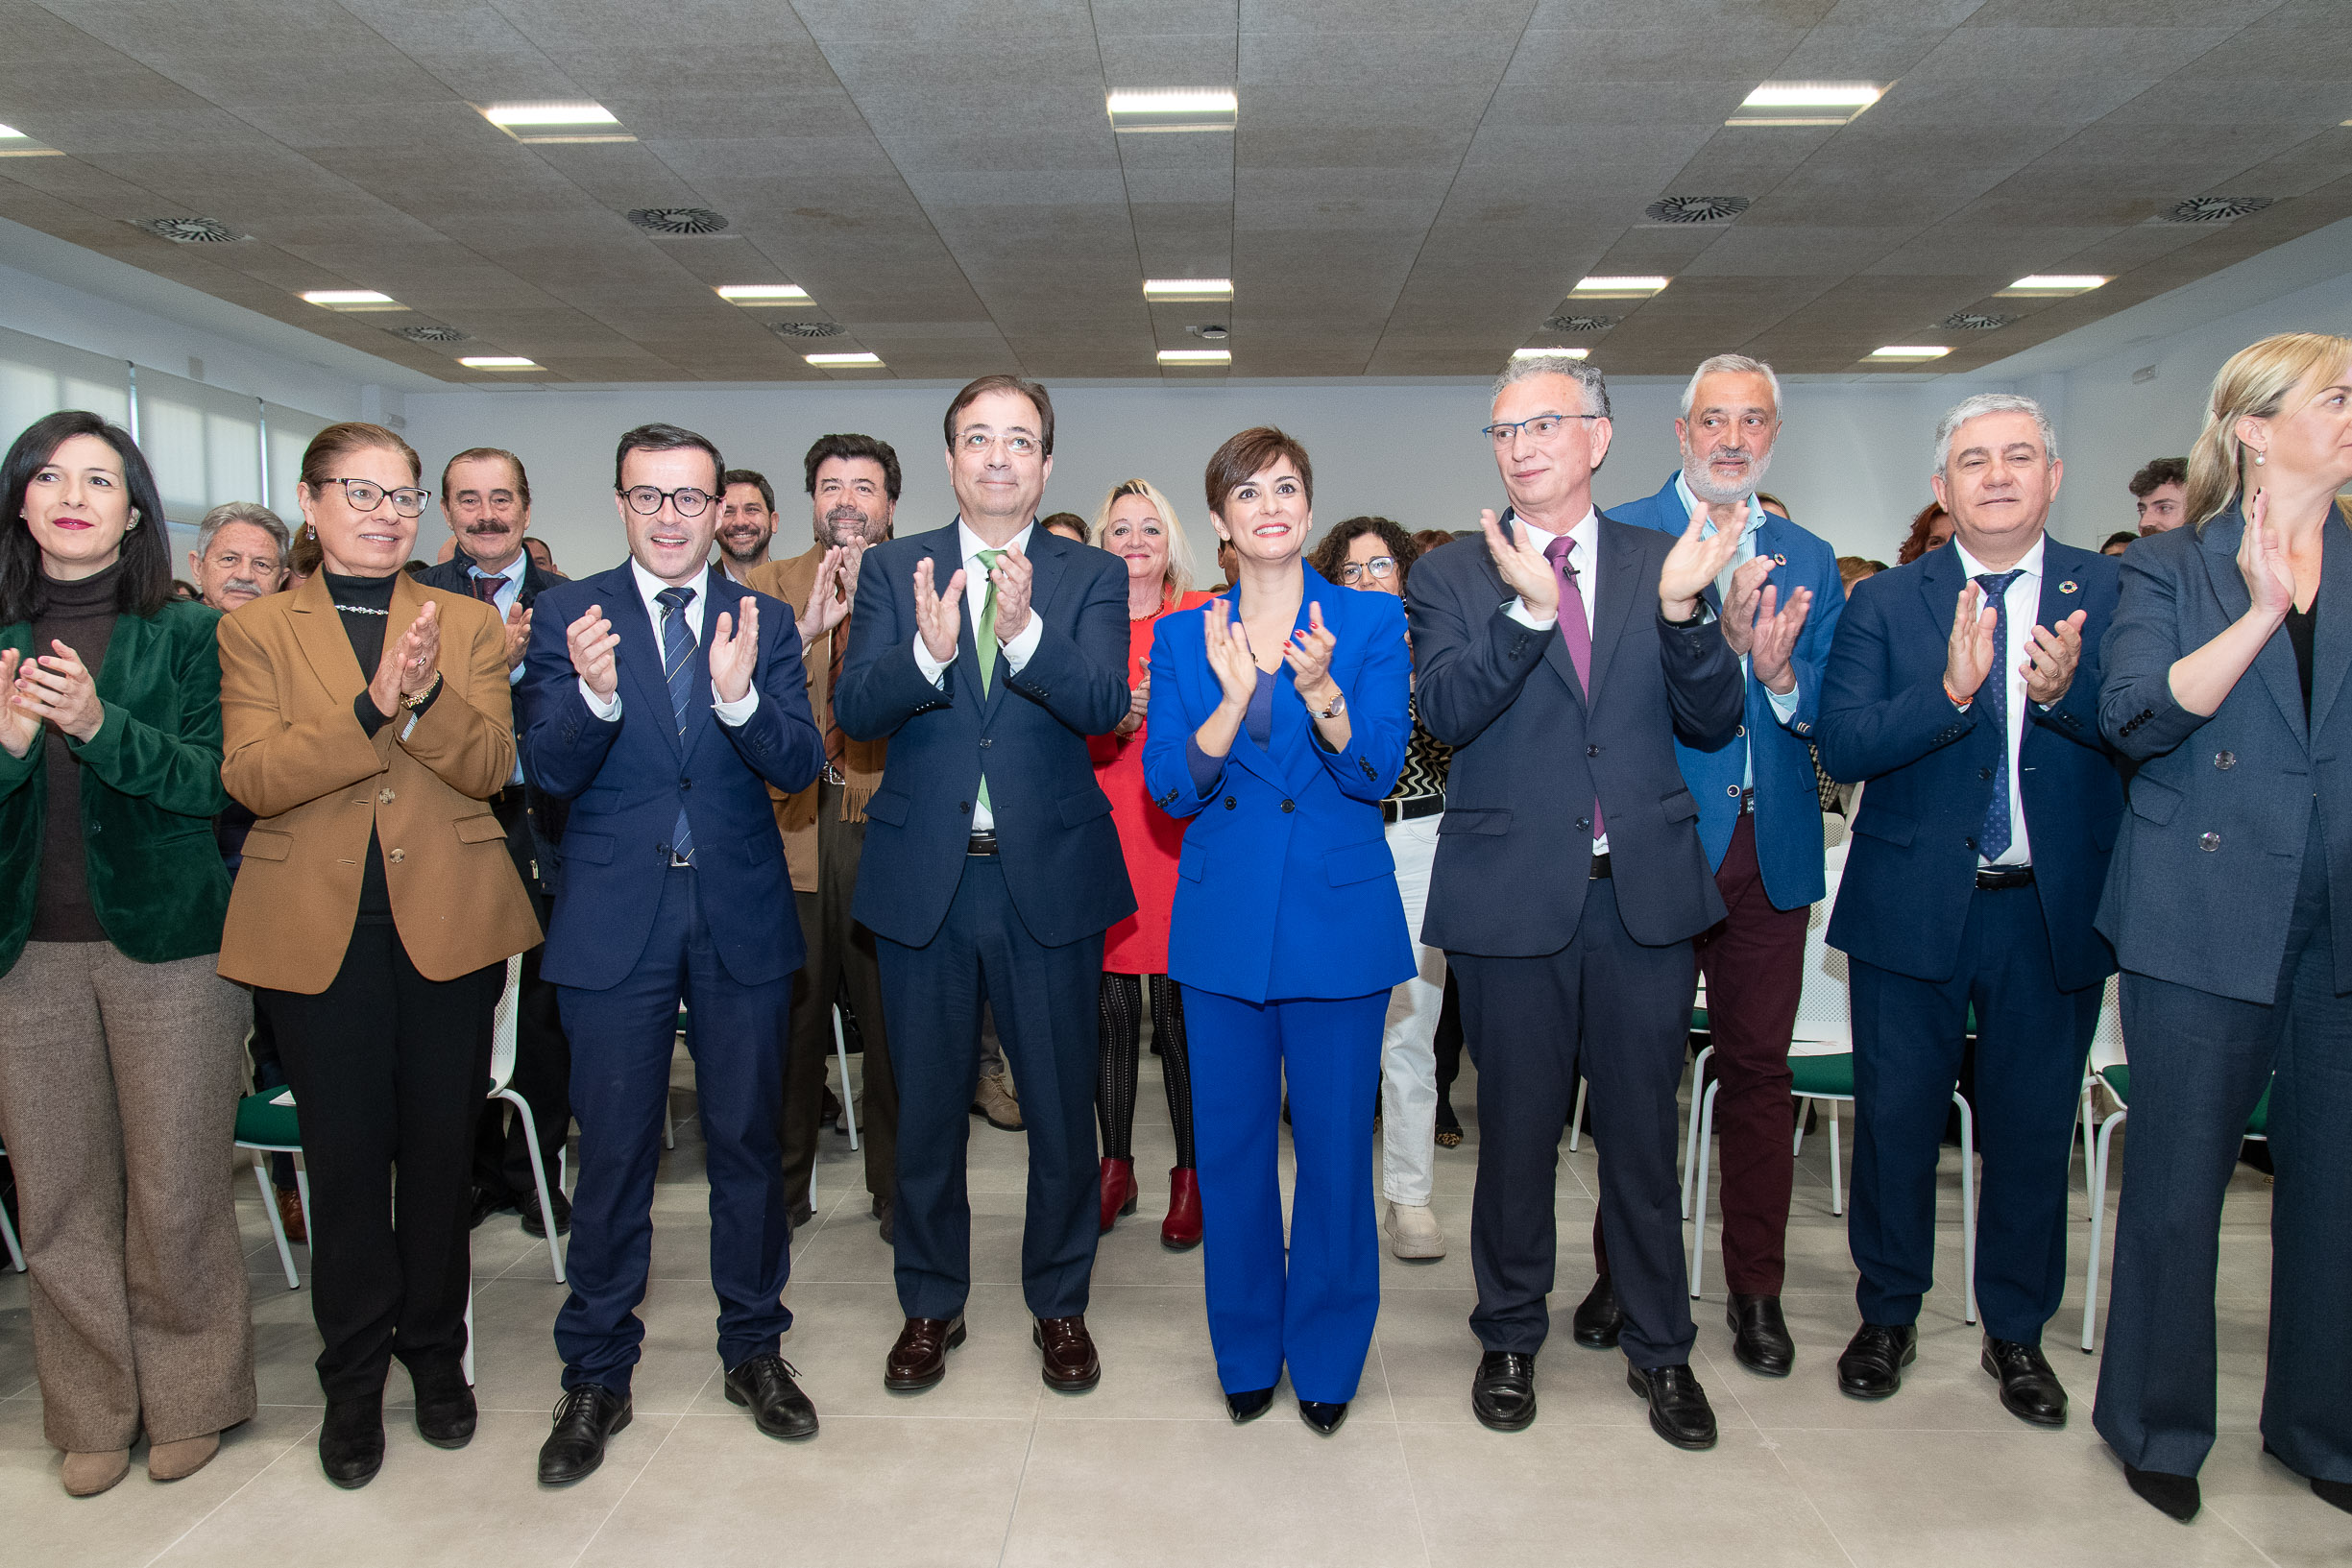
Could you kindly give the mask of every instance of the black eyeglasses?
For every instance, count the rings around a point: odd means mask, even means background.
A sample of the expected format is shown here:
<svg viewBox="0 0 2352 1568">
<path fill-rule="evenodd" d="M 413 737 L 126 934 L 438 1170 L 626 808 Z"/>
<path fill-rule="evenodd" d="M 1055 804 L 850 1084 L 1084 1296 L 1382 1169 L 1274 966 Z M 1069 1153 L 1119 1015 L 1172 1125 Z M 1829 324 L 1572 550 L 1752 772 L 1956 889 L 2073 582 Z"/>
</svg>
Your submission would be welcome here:
<svg viewBox="0 0 2352 1568">
<path fill-rule="evenodd" d="M 1591 421 L 1605 417 L 1597 414 L 1584 414 L 1570 415 L 1547 414 L 1524 421 L 1496 422 L 1484 427 L 1482 431 L 1497 446 L 1507 445 L 1516 433 L 1523 430 L 1539 441 L 1550 440 L 1568 420 Z"/>
<path fill-rule="evenodd" d="M 374 512 L 389 496 L 398 515 L 413 519 L 421 516 L 432 494 L 427 490 L 413 488 L 387 489 L 374 482 L 352 478 L 333 478 L 319 481 L 320 486 L 330 483 L 342 485 L 348 504 L 357 512 Z"/>
<path fill-rule="evenodd" d="M 694 517 L 702 513 L 715 498 L 709 494 L 690 486 L 667 492 L 651 486 L 639 486 L 620 491 L 632 511 L 643 516 L 653 516 L 661 511 L 666 501 L 672 505 L 680 517 Z"/>
</svg>

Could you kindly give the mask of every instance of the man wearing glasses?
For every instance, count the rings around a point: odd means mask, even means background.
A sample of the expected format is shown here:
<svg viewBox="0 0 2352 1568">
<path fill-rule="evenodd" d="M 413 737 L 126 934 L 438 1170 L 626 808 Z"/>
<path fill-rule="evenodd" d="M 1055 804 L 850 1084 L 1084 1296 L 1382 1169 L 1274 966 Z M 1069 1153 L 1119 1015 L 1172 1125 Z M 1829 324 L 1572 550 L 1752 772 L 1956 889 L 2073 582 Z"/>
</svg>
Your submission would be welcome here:
<svg viewBox="0 0 2352 1568">
<path fill-rule="evenodd" d="M 1696 828 L 1698 810 L 1676 767 L 1673 740 L 1709 749 L 1732 739 L 1742 712 L 1739 663 L 1701 598 L 1731 560 L 1737 534 L 1704 538 L 1697 519 L 1674 542 L 1598 515 L 1589 489 L 1612 437 L 1606 388 L 1599 372 L 1565 356 L 1514 361 L 1497 382 L 1488 435 L 1512 507 L 1481 517 L 1486 547 L 1441 548 L 1417 564 L 1409 610 L 1420 722 L 1454 752 L 1421 940 L 1444 951 L 1459 980 L 1467 1037 L 1480 1044 L 1481 1145 L 1470 1241 L 1478 1301 L 1470 1320 L 1483 1353 L 1471 1392 L 1477 1419 L 1497 1431 L 1522 1431 L 1537 1416 L 1533 1364 L 1547 1334 L 1556 1256 L 1556 1154 L 1581 1075 L 1590 1081 L 1596 1136 L 1609 1160 L 1599 1208 L 1621 1303 L 1631 1387 L 1647 1400 L 1652 1430 L 1680 1448 L 1712 1447 L 1717 1424 L 1688 1363 L 1694 1342 L 1679 1221 L 1676 1098 L 1684 1061 L 1694 937 L 1725 915 Z"/>
<path fill-rule="evenodd" d="M 524 767 L 542 791 L 571 804 L 561 845 L 564 863 L 541 971 L 558 989 L 573 1057 L 572 1104 L 582 1136 L 569 1269 L 571 1292 L 555 1324 L 565 1392 L 538 1463 L 543 1484 L 574 1483 L 598 1467 L 608 1438 L 628 1424 L 651 1242 L 650 1214 L 681 996 L 688 1010 L 711 1193 L 711 1280 L 720 1304 L 717 1341 L 726 1395 L 772 1437 L 813 1436 L 817 1416 L 777 1350 L 791 1315 L 779 1303 L 788 1271 L 788 1223 L 778 1138 L 788 1005 L 804 949 L 767 786 L 797 792 L 814 783 L 825 757 L 807 696 L 800 639 L 791 610 L 709 567 L 724 464 L 708 439 L 669 424 L 644 424 L 620 438 L 615 486 L 631 559 L 607 572 L 546 590 L 535 608 L 522 693 Z"/>
<path fill-rule="evenodd" d="M 971 1269 L 964 1154 L 979 1066 L 981 1002 L 989 1002 L 1021 1092 L 1030 1151 L 1022 1277 L 1047 1386 L 1071 1393 L 1095 1387 L 1101 1368 L 1084 1318 L 1100 1224 L 1094 1100 L 1099 1063 L 1097 1002 L 1105 929 L 1136 908 L 1107 797 L 1095 782 L 1086 737 L 1109 733 L 1129 710 L 1128 589 L 1124 562 L 1035 527 L 1036 508 L 1052 467 L 1054 412 L 1045 387 L 1011 375 L 976 379 L 953 399 L 945 421 L 946 461 L 959 514 L 948 526 L 869 548 L 863 555 L 833 718 L 851 740 L 889 740 L 883 780 L 871 799 L 853 916 L 875 933 L 889 1015 L 891 1063 L 899 1092 L 895 1277 L 906 1322 L 884 1368 L 886 1387 L 908 1393 L 935 1386 L 962 1339 Z"/>
</svg>

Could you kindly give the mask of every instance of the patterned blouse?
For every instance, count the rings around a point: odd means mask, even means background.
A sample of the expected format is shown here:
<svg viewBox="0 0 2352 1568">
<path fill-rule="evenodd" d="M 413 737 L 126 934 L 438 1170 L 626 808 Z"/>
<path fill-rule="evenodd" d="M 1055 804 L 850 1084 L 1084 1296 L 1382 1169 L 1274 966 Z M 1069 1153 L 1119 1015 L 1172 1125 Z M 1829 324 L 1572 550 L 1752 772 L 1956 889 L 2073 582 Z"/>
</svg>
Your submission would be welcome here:
<svg viewBox="0 0 2352 1568">
<path fill-rule="evenodd" d="M 1412 731 L 1402 766 L 1388 800 L 1399 801 L 1431 795 L 1442 795 L 1445 788 L 1452 749 L 1435 739 L 1419 723 L 1417 699 L 1408 704 L 1412 721 Z"/>
</svg>

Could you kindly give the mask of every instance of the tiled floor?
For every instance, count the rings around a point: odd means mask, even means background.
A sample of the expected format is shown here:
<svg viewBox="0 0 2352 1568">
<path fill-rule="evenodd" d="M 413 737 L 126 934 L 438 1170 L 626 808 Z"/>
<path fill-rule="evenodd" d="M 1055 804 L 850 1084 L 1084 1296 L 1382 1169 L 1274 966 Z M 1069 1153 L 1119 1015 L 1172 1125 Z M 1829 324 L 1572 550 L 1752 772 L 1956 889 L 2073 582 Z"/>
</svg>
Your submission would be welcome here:
<svg viewBox="0 0 2352 1568">
<path fill-rule="evenodd" d="M 1434 1265 L 1383 1264 L 1384 1301 L 1372 1356 L 1348 1425 L 1327 1441 L 1277 1410 L 1246 1429 L 1226 1422 L 1206 1342 L 1199 1254 L 1166 1254 L 1155 1238 L 1172 1142 L 1148 1060 L 1137 1165 L 1152 1175 L 1142 1211 L 1103 1241 L 1090 1315 L 1106 1370 L 1092 1395 L 1062 1397 L 1040 1387 L 1017 1284 L 1025 1141 L 971 1122 L 975 1281 L 970 1338 L 941 1387 L 914 1398 L 885 1393 L 879 1368 L 899 1323 L 890 1273 L 845 1139 L 828 1138 L 815 1227 L 799 1240 L 789 1298 L 799 1322 L 784 1345 L 823 1416 L 823 1434 L 805 1445 L 765 1440 L 723 1397 L 713 1355 L 701 1149 L 691 1122 L 664 1166 L 636 1416 L 596 1476 L 568 1492 L 542 1492 L 531 1478 L 560 1370 L 548 1331 L 562 1297 L 543 1248 L 503 1217 L 475 1233 L 480 1432 L 465 1452 L 430 1449 L 395 1410 L 383 1473 L 363 1491 L 341 1493 L 320 1477 L 308 1293 L 286 1291 L 248 1177 L 242 1210 L 255 1293 L 262 1410 L 199 1476 L 167 1487 L 133 1475 L 102 1498 L 67 1500 L 42 1434 L 21 1276 L 0 1284 L 0 1562 L 34 1565 L 317 1561 L 361 1565 L 914 1564 L 1334 1564 L 1877 1565 L 2312 1564 L 2352 1562 L 2352 1524 L 2260 1451 L 2254 1430 L 2264 1361 L 2268 1199 L 2262 1177 L 2242 1170 L 2230 1202 L 2220 1294 L 2222 1437 L 2204 1472 L 2206 1511 L 2181 1528 L 2134 1500 L 2088 1419 L 2097 1362 L 2078 1353 L 2079 1281 L 2049 1339 L 2076 1406 L 2065 1431 L 2030 1430 L 2000 1410 L 1951 1286 L 1929 1297 L 1919 1362 L 1898 1399 L 1867 1406 L 1838 1395 L 1831 1368 L 1855 1320 L 1842 1221 L 1830 1215 L 1826 1138 L 1807 1141 L 1791 1224 L 1787 1308 L 1800 1357 L 1792 1379 L 1758 1380 L 1730 1360 L 1712 1262 L 1696 1362 L 1724 1433 L 1713 1453 L 1681 1454 L 1651 1435 L 1617 1356 L 1576 1349 L 1564 1319 L 1586 1287 L 1596 1163 L 1590 1144 L 1561 1163 L 1559 1330 L 1540 1363 L 1541 1419 L 1520 1435 L 1487 1433 L 1470 1418 L 1467 1225 L 1475 1152 L 1472 1081 L 1456 1090 L 1472 1139 L 1439 1157 L 1438 1207 L 1452 1251 Z M 1941 1275 L 1958 1281 L 1957 1165 L 1947 1156 Z M 691 1107 L 691 1071 L 680 1063 L 678 1108 Z"/>
</svg>

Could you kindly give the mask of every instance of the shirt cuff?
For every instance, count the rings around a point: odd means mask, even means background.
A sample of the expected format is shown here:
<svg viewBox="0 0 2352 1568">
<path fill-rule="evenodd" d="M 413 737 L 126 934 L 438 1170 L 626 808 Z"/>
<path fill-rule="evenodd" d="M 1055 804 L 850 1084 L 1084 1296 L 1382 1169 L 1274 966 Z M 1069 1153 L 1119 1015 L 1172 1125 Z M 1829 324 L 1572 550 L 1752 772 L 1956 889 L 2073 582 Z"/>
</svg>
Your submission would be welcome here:
<svg viewBox="0 0 2352 1568">
<path fill-rule="evenodd" d="M 518 663 L 509 670 L 508 677 L 510 687 L 519 686 L 522 680 L 526 667 L 524 663 Z"/>
<path fill-rule="evenodd" d="M 1769 687 L 1765 687 L 1765 693 L 1779 722 L 1784 725 L 1793 720 L 1801 705 L 1801 684 L 1784 695 L 1771 690 Z"/>
<path fill-rule="evenodd" d="M 714 712 L 720 722 L 732 728 L 739 727 L 752 716 L 759 705 L 759 689 L 755 685 L 747 688 L 744 696 L 732 702 L 720 700 L 714 681 L 713 693 Z"/>
<path fill-rule="evenodd" d="M 616 722 L 620 718 L 622 703 L 617 688 L 611 699 L 600 698 L 589 686 L 584 678 L 578 681 L 578 688 L 582 697 L 592 713 L 600 720 L 607 722 Z"/>
<path fill-rule="evenodd" d="M 1000 658 L 1011 673 L 1018 673 L 1034 653 L 1039 644 L 1042 628 L 1041 619 L 1032 608 L 1027 623 L 1020 634 L 999 647 Z"/>
<path fill-rule="evenodd" d="M 1511 617 L 1522 625 L 1535 630 L 1554 629 L 1558 625 L 1556 616 L 1548 618 L 1539 616 L 1530 610 L 1523 598 L 1513 598 L 1504 607 Z"/>
<path fill-rule="evenodd" d="M 913 640 L 913 652 L 919 670 L 927 682 L 936 687 L 941 686 L 943 676 L 949 664 L 933 659 L 922 637 L 919 633 Z"/>
</svg>

